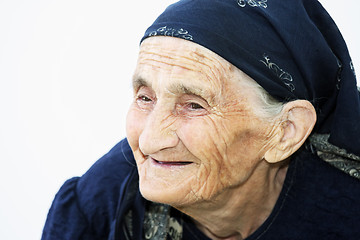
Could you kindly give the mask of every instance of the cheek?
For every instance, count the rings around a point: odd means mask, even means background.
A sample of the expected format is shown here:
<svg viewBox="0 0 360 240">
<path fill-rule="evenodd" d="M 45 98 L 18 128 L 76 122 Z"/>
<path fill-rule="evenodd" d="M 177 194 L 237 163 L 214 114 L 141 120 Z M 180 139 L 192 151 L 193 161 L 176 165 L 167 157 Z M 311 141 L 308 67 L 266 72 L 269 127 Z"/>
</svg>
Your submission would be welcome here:
<svg viewBox="0 0 360 240">
<path fill-rule="evenodd" d="M 209 183 L 208 187 L 216 187 L 218 185 L 225 187 L 233 186 L 241 183 L 247 179 L 256 165 L 259 159 L 257 150 L 261 147 L 258 141 L 259 137 L 257 131 L 253 129 L 249 129 L 249 124 L 243 118 L 237 118 L 235 122 L 230 119 L 206 117 L 200 120 L 196 119 L 191 120 L 182 124 L 182 126 L 179 130 L 178 134 L 186 148 L 200 161 L 202 167 L 201 169 L 199 179 L 205 179 Z"/>
<path fill-rule="evenodd" d="M 215 128 L 216 125 L 214 125 L 212 119 L 209 117 L 205 117 L 207 118 L 197 119 L 195 118 L 183 121 L 179 124 L 180 128 L 178 128 L 177 133 L 182 142 L 190 152 L 198 158 L 202 159 L 207 158 L 214 154 L 213 151 L 209 151 L 209 149 L 213 149 L 217 147 L 214 139 L 219 138 L 219 135 Z"/>
<path fill-rule="evenodd" d="M 188 121 L 182 122 L 181 126 L 182 127 L 178 129 L 177 133 L 182 142 L 190 153 L 198 159 L 201 165 L 201 178 L 208 176 L 212 178 L 217 178 L 221 176 L 216 175 L 225 170 L 226 153 L 226 149 L 227 143 L 224 136 L 223 137 L 224 132 L 219 125 L 214 119 L 210 117 L 200 119 L 192 119 Z"/>
<path fill-rule="evenodd" d="M 232 126 L 232 122 L 226 119 L 216 116 L 206 116 L 206 117 L 199 119 L 194 118 L 184 122 L 181 124 L 181 128 L 177 132 L 179 137 L 182 141 L 186 147 L 190 151 L 197 157 L 201 159 L 206 159 L 209 161 L 215 161 L 219 164 L 223 165 L 227 158 L 227 153 L 230 147 L 233 147 L 233 143 L 240 138 L 240 136 L 243 131 L 237 132 L 238 129 L 234 129 Z"/>
</svg>

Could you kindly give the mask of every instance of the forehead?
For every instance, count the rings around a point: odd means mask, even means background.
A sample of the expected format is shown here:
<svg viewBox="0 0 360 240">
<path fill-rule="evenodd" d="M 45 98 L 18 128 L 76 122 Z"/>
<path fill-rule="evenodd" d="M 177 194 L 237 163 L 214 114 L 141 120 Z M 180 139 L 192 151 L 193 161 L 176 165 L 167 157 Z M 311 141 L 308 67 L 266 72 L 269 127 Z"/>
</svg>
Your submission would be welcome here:
<svg viewBox="0 0 360 240">
<path fill-rule="evenodd" d="M 160 36 L 145 39 L 140 48 L 140 58 L 145 57 L 144 55 L 152 55 L 153 59 L 161 60 L 169 60 L 175 62 L 178 60 L 182 61 L 185 64 L 184 67 L 189 67 L 189 69 L 192 69 L 190 64 L 199 63 L 205 67 L 211 65 L 215 67 L 226 67 L 230 68 L 233 66 L 224 59 L 218 55 L 206 48 L 193 42 L 186 40 L 172 37 Z"/>
<path fill-rule="evenodd" d="M 141 44 L 138 62 L 133 79 L 133 85 L 135 90 L 144 85 L 149 86 L 159 93 L 186 94 L 198 95 L 214 105 L 227 105 L 231 104 L 234 108 L 239 107 L 234 105 L 251 103 L 257 106 L 258 98 L 254 89 L 254 81 L 249 76 L 218 55 L 207 49 L 193 42 L 173 37 L 168 37 L 161 36 L 148 38 Z"/>
<path fill-rule="evenodd" d="M 176 38 L 159 36 L 161 37 L 152 37 L 147 39 L 141 44 L 137 68 L 135 74 L 146 74 L 153 73 L 171 74 L 172 80 L 185 80 L 181 77 L 191 78 L 192 84 L 198 80 L 207 80 L 217 84 L 224 83 L 232 71 L 233 66 L 216 54 L 205 48 L 193 42 Z"/>
</svg>

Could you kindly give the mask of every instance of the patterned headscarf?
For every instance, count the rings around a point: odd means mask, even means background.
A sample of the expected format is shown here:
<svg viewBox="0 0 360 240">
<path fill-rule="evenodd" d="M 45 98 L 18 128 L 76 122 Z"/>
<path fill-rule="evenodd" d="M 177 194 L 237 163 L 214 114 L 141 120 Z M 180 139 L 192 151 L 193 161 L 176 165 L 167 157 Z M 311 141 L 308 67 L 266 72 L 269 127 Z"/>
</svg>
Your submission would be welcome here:
<svg viewBox="0 0 360 240">
<path fill-rule="evenodd" d="M 352 153 L 360 156 L 360 106 L 359 93 L 356 86 L 356 79 L 354 69 L 345 43 L 337 27 L 330 16 L 317 0 L 293 0 L 289 1 L 279 0 L 181 0 L 166 9 L 147 30 L 142 40 L 152 36 L 170 36 L 185 39 L 201 45 L 219 55 L 240 69 L 252 78 L 274 97 L 280 101 L 285 102 L 297 99 L 306 99 L 313 104 L 317 112 L 317 121 L 314 132 L 318 134 L 326 134 L 330 136 L 329 142 L 343 149 L 348 153 Z"/>
</svg>

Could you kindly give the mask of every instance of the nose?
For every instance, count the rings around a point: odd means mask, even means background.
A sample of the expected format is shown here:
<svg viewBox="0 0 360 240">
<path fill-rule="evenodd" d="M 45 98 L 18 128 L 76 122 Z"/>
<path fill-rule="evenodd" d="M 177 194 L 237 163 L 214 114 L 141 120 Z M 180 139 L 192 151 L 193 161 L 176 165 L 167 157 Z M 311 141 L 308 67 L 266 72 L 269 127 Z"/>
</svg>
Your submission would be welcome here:
<svg viewBox="0 0 360 240">
<path fill-rule="evenodd" d="M 147 117 L 145 125 L 143 130 L 139 138 L 139 145 L 141 152 L 145 155 L 149 155 L 154 154 L 162 150 L 171 148 L 176 146 L 179 141 L 178 137 L 176 133 L 175 124 L 175 119 L 170 112 L 165 111 L 161 109 L 161 106 L 157 105 L 153 110 Z"/>
</svg>

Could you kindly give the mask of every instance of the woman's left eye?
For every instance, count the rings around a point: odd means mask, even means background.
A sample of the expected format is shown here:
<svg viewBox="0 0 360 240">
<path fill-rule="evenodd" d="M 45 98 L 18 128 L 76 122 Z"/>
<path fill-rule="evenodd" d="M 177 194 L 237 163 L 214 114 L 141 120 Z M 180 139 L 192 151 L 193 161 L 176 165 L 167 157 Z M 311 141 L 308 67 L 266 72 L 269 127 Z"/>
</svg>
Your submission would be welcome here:
<svg viewBox="0 0 360 240">
<path fill-rule="evenodd" d="M 186 96 L 182 96 L 182 97 L 177 104 L 177 113 L 182 115 L 185 116 L 201 116 L 209 114 L 209 110 L 211 109 L 208 103 L 203 98 L 194 96 L 192 95 L 184 95 Z"/>
<path fill-rule="evenodd" d="M 190 103 L 189 105 L 191 109 L 196 110 L 203 109 L 205 108 L 200 105 L 201 104 L 196 103 Z"/>
</svg>

